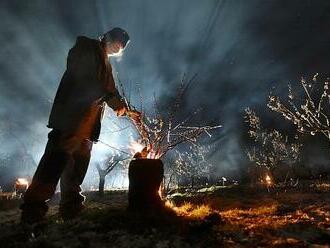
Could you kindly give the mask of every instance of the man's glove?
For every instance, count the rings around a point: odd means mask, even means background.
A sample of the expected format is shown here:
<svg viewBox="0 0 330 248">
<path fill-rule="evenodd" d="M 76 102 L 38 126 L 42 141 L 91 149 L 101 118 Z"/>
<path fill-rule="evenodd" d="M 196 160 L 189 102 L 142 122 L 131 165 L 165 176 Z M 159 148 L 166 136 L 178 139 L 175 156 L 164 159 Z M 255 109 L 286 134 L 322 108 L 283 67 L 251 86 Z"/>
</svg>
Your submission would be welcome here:
<svg viewBox="0 0 330 248">
<path fill-rule="evenodd" d="M 133 110 L 126 110 L 126 114 L 125 112 L 126 116 L 127 116 L 135 122 L 141 122 L 141 113 L 139 111 Z"/>
<path fill-rule="evenodd" d="M 126 107 L 127 106 L 122 106 L 124 107 L 119 107 L 118 109 L 114 110 L 116 112 L 117 116 L 120 116 L 118 117 L 123 116 L 126 114 L 126 116 L 128 111 Z"/>
<path fill-rule="evenodd" d="M 141 122 L 141 113 L 138 111 L 134 110 L 130 110 L 125 106 L 123 106 L 119 108 L 115 110 L 115 111 L 118 117 L 119 116 L 126 116 L 130 118 L 133 122 Z"/>
</svg>

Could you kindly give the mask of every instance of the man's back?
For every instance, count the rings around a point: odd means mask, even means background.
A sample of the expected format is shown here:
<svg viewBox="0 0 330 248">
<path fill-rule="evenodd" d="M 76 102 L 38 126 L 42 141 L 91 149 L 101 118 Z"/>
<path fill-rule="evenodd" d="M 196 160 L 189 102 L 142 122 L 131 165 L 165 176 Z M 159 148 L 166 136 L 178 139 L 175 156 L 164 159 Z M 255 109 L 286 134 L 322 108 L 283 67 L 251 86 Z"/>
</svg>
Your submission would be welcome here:
<svg viewBox="0 0 330 248">
<path fill-rule="evenodd" d="M 97 40 L 90 39 L 86 37 L 78 37 L 75 45 L 69 52 L 67 62 L 67 68 L 61 80 L 50 115 L 48 127 L 64 131 L 75 132 L 94 103 L 105 95 L 104 84 L 101 78 L 103 73 L 110 73 L 105 70 L 111 70 L 110 64 L 106 66 L 102 48 Z"/>
</svg>

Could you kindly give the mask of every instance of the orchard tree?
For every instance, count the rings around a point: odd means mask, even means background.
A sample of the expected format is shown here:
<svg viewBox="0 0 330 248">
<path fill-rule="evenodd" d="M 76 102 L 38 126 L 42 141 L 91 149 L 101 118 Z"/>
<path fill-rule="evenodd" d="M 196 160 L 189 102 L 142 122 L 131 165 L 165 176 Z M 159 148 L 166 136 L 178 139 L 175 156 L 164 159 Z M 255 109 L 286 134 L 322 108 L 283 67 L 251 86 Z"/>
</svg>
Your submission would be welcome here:
<svg viewBox="0 0 330 248">
<path fill-rule="evenodd" d="M 253 140 L 253 145 L 247 149 L 247 155 L 250 161 L 255 163 L 257 167 L 268 170 L 272 177 L 273 175 L 273 170 L 279 166 L 283 164 L 290 165 L 290 166 L 294 164 L 298 161 L 300 149 L 302 145 L 297 141 L 298 137 L 295 135 L 295 142 L 290 142 L 287 136 L 283 135 L 279 131 L 274 129 L 270 130 L 263 128 L 261 124 L 260 119 L 253 110 L 247 108 L 245 111 L 245 120 L 249 125 L 248 135 Z"/>
<path fill-rule="evenodd" d="M 119 165 L 123 165 L 125 160 L 128 160 L 124 158 L 123 158 L 113 155 L 114 156 L 110 156 L 109 158 L 102 162 L 98 162 L 96 165 L 97 170 L 99 175 L 99 192 L 100 196 L 103 196 L 104 194 L 105 179 L 106 177 L 115 167 Z"/>
<path fill-rule="evenodd" d="M 327 80 L 323 82 L 318 81 L 318 74 L 316 74 L 311 81 L 307 81 L 301 78 L 300 84 L 303 94 L 294 94 L 290 85 L 289 84 L 288 99 L 284 100 L 272 93 L 269 97 L 268 106 L 271 110 L 281 114 L 286 119 L 293 123 L 297 128 L 298 132 L 314 136 L 317 133 L 321 134 L 327 138 L 330 144 L 330 98 L 329 81 Z"/>
<path fill-rule="evenodd" d="M 210 174 L 210 170 L 212 166 L 211 162 L 206 158 L 210 151 L 210 146 L 204 145 L 195 144 L 195 145 L 190 146 L 188 151 L 184 152 L 175 151 L 175 160 L 172 169 L 172 174 L 178 181 L 181 179 L 186 178 L 190 180 L 190 187 L 194 187 L 196 183 L 196 180 L 199 180 L 203 178 L 208 178 Z"/>
</svg>

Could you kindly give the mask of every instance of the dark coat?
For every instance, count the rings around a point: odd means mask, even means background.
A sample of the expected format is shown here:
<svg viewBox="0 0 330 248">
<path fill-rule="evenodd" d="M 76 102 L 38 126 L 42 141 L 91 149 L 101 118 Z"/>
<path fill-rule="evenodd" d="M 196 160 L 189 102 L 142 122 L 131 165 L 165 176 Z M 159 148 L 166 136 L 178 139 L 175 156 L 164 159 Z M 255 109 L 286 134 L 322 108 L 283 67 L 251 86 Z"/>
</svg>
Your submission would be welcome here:
<svg viewBox="0 0 330 248">
<path fill-rule="evenodd" d="M 112 109 L 116 110 L 126 106 L 123 100 L 116 89 L 112 73 L 112 69 L 107 57 L 99 41 L 85 37 L 78 37 L 75 46 L 69 50 L 66 70 L 62 78 L 54 100 L 53 106 L 50 114 L 48 127 L 69 133 L 79 133 L 82 127 L 92 130 L 88 137 L 96 142 L 100 133 L 100 123 L 105 101 Z"/>
</svg>

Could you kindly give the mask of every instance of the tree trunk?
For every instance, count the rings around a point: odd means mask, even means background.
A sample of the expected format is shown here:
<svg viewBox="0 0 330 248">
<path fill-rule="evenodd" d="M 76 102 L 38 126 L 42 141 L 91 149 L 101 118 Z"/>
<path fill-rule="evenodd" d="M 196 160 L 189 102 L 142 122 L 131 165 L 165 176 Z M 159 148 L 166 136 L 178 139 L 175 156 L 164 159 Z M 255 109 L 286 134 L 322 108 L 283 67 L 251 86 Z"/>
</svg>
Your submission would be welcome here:
<svg viewBox="0 0 330 248">
<path fill-rule="evenodd" d="M 174 174 L 174 172 L 173 174 L 172 172 L 170 176 L 165 190 L 167 191 L 165 192 L 169 192 L 170 188 L 170 183 L 171 185 L 172 178 Z"/>
<path fill-rule="evenodd" d="M 158 192 L 163 178 L 164 174 L 163 164 L 161 160 L 157 159 L 139 159 L 130 161 L 129 170 L 129 193 L 128 197 L 129 203 L 128 210 L 137 211 L 149 211 L 155 209 L 159 209 L 162 205 L 162 201 Z"/>
<path fill-rule="evenodd" d="M 105 176 L 101 175 L 100 174 L 99 187 L 99 195 L 102 196 L 104 195 L 105 178 Z"/>
</svg>

